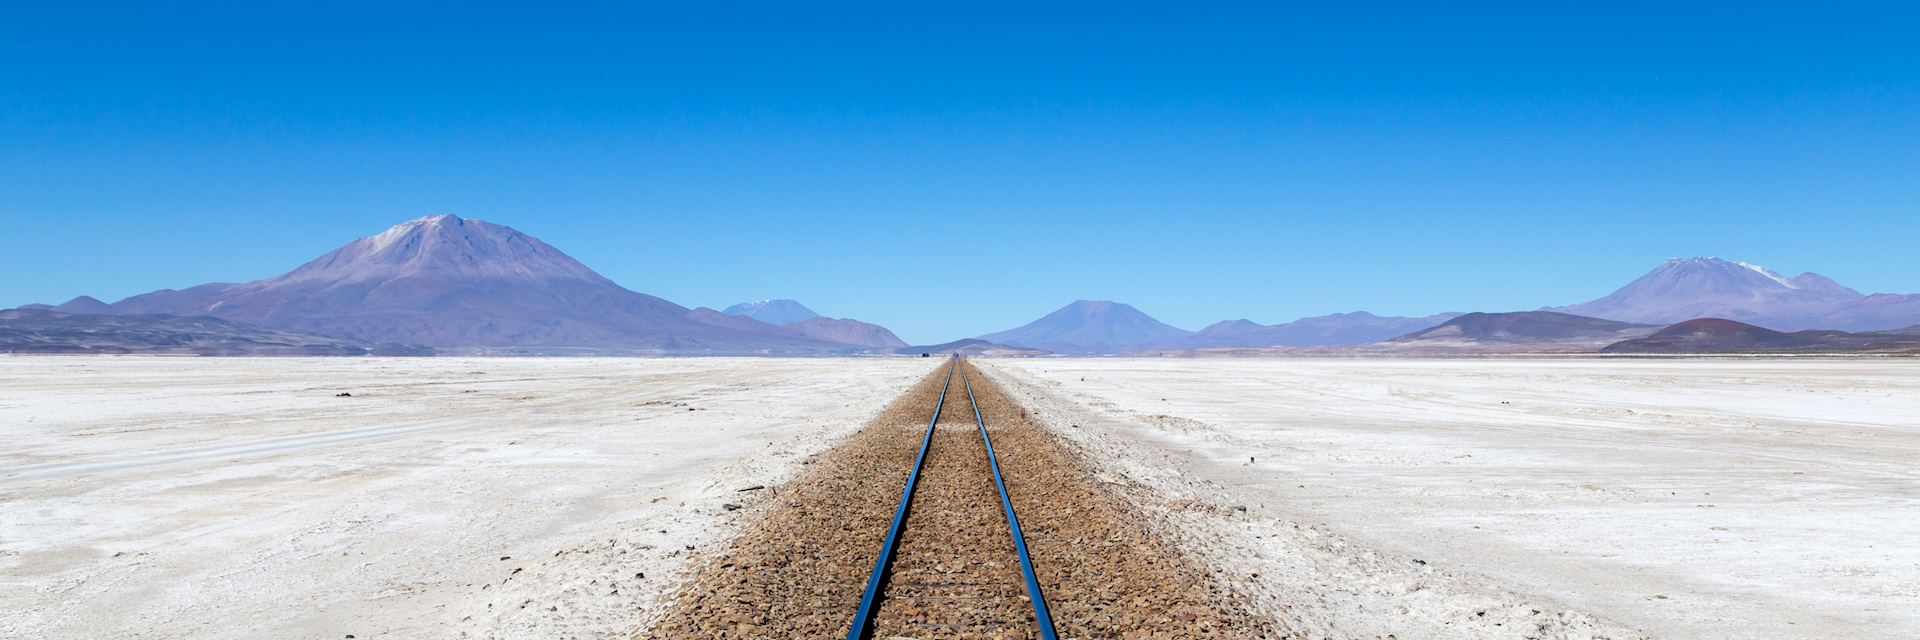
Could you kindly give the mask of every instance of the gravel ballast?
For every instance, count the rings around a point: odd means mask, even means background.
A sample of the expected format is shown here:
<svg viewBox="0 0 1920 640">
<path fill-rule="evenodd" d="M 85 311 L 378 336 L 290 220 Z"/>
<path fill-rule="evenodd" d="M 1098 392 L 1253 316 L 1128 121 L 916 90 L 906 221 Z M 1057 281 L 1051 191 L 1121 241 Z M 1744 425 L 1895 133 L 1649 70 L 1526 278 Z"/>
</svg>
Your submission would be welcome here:
<svg viewBox="0 0 1920 640">
<path fill-rule="evenodd" d="M 636 637 L 844 637 L 946 375 L 943 367 L 890 405 L 878 418 L 839 446 L 817 457 L 738 538 L 705 562 L 677 594 L 668 612 Z M 1248 611 L 1242 598 L 1216 581 L 1208 570 L 1155 531 L 998 388 L 962 360 L 988 426 L 1043 589 L 1061 638 L 1287 637 L 1267 617 Z M 1037 638 L 1013 546 L 960 375 L 954 375 L 876 621 L 876 637 Z"/>
</svg>

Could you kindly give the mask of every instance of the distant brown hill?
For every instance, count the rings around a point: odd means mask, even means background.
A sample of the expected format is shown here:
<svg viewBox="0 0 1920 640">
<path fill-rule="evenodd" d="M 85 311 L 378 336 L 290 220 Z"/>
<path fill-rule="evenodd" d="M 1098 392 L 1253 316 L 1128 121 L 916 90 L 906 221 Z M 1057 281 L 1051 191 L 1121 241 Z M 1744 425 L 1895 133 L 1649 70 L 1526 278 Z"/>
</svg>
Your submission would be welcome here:
<svg viewBox="0 0 1920 640">
<path fill-rule="evenodd" d="M 1624 341 L 1606 347 L 1601 351 L 1614 353 L 1659 352 L 1750 351 L 1757 350 L 1771 351 L 1798 349 L 1815 346 L 1821 342 L 1817 339 L 1773 330 L 1732 320 L 1717 318 L 1702 318 L 1674 324 L 1646 337 Z"/>
<path fill-rule="evenodd" d="M 0 353 L 93 354 L 289 355 L 318 356 L 399 355 L 430 355 L 431 349 L 377 344 L 322 335 L 270 329 L 203 316 L 82 314 L 33 309 L 0 310 Z"/>
<path fill-rule="evenodd" d="M 1436 326 L 1390 340 L 1387 344 L 1403 346 L 1458 346 L 1544 344 L 1554 343 L 1570 345 L 1590 344 L 1596 347 L 1625 339 L 1637 338 L 1653 333 L 1659 327 L 1546 311 L 1487 313 L 1478 312 L 1461 315 Z"/>
<path fill-rule="evenodd" d="M 1799 352 L 1856 353 L 1903 353 L 1920 352 L 1920 335 L 1897 332 L 1875 333 L 1855 333 L 1827 330 L 1781 332 L 1732 320 L 1717 318 L 1702 318 L 1674 324 L 1646 337 L 1619 342 L 1601 349 L 1607 353 L 1776 353 Z"/>
</svg>

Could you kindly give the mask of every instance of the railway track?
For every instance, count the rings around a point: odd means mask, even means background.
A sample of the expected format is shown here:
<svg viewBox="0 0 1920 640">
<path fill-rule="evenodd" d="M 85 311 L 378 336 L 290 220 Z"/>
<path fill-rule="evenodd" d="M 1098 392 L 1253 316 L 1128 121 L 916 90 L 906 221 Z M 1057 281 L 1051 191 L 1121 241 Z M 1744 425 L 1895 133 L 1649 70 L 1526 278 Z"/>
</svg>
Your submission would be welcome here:
<svg viewBox="0 0 1920 640">
<path fill-rule="evenodd" d="M 909 520 L 913 515 L 912 506 L 919 480 L 935 441 L 936 433 L 955 371 L 958 370 L 996 491 L 1022 576 L 1025 592 L 1033 614 L 1031 621 L 1034 634 L 1045 640 L 1054 640 L 1056 635 L 1052 619 L 1018 520 L 1018 516 L 992 445 L 986 422 L 974 395 L 969 375 L 960 368 L 960 357 L 951 359 L 940 393 L 900 499 L 846 636 L 848 640 L 863 640 L 873 637 L 882 602 L 886 598 L 896 552 Z M 961 455 L 966 452 L 948 452 L 944 455 Z"/>
<path fill-rule="evenodd" d="M 938 367 L 880 411 L 873 420 L 828 451 L 806 459 L 802 471 L 761 508 L 746 510 L 742 532 L 723 547 L 702 551 L 701 565 L 681 582 L 672 601 L 651 616 L 635 638 L 987 638 L 1124 637 L 1249 639 L 1291 637 L 1244 609 L 1244 601 L 1150 525 L 1150 519 L 1098 478 L 1041 423 L 965 358 Z"/>
</svg>

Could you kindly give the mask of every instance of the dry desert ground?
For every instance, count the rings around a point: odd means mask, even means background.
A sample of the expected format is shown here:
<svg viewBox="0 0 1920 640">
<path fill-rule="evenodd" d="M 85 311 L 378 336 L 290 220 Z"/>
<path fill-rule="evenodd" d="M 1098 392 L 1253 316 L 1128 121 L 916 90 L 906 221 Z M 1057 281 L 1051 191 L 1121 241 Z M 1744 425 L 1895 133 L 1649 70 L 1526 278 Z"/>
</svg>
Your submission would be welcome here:
<svg viewBox="0 0 1920 640">
<path fill-rule="evenodd" d="M 615 636 L 631 632 L 634 614 L 663 592 L 687 557 L 725 532 L 726 505 L 750 499 L 737 488 L 778 484 L 799 460 L 850 433 L 933 366 L 917 359 L 659 359 L 499 358 L 453 359 L 40 357 L 0 359 L 0 427 L 8 444 L 0 453 L 0 638 L 366 638 Z M 621 570 L 619 587 L 608 586 L 610 566 Z"/>
<path fill-rule="evenodd" d="M 996 361 L 991 368 L 1024 389 L 1029 405 L 1162 499 L 1196 499 L 1248 506 L 1245 520 L 1193 519 L 1189 526 L 1223 557 L 1263 576 L 1254 585 L 1299 629 L 1336 637 L 1435 637 L 1497 615 L 1524 622 L 1534 610 L 1569 608 L 1660 638 L 1920 638 L 1920 362 L 1908 359 L 1820 360 L 1634 360 L 1594 359 L 1047 359 Z M 1493 637 L 1505 631 L 1477 627 L 1468 637 Z"/>
<path fill-rule="evenodd" d="M 1907 360 L 1249 359 L 987 359 L 976 364 L 1155 527 L 1206 562 L 1283 628 L 1313 638 L 1779 638 L 1920 637 L 1920 367 Z M 786 479 L 855 432 L 940 363 L 920 358 L 792 359 L 0 357 L 0 630 L 5 638 L 627 637 L 645 630 L 697 560 L 762 515 Z"/>
</svg>

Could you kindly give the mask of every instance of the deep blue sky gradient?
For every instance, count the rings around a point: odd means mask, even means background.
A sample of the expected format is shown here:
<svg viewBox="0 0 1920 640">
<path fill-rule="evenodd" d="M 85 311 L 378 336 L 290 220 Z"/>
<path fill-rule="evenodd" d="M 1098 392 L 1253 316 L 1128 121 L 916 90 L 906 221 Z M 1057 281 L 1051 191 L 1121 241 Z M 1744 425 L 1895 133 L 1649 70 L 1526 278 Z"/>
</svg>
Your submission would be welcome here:
<svg viewBox="0 0 1920 640">
<path fill-rule="evenodd" d="M 109 301 L 153 289 L 272 276 L 352 239 L 423 214 L 452 213 L 504 223 L 544 239 L 626 286 L 692 306 L 791 296 L 824 313 L 881 322 L 916 343 L 951 339 L 1019 325 L 1075 298 L 1121 299 L 1185 329 L 1239 316 L 1269 323 L 1354 308 L 1394 314 L 1523 309 L 1595 298 L 1672 256 L 1715 255 L 1828 275 L 1864 291 L 1920 292 L 1920 14 L 1908 4 L 1731 3 L 1520 3 L 1451 9 L 1434 3 L 1194 4 L 892 4 L 824 10 L 814 3 L 530 6 L 312 3 L 300 8 L 203 4 L 190 9 L 87 3 L 14 3 L 0 18 L 0 307 L 91 294 Z"/>
</svg>

